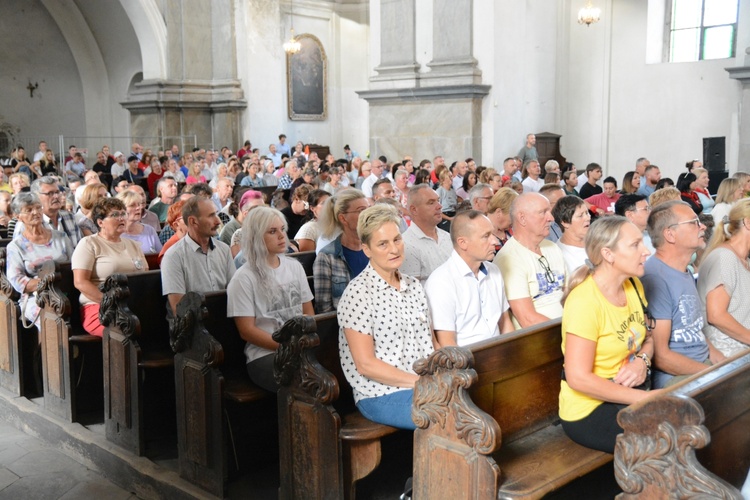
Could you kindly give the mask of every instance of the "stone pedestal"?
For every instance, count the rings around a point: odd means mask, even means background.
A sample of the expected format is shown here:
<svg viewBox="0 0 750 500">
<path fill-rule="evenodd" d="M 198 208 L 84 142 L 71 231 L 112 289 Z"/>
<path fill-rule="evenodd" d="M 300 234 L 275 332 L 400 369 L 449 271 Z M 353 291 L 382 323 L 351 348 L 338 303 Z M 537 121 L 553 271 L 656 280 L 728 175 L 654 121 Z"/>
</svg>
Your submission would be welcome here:
<svg viewBox="0 0 750 500">
<path fill-rule="evenodd" d="M 462 85 L 424 88 L 360 91 L 359 96 L 368 101 L 370 117 L 370 158 L 385 155 L 389 161 L 397 161 L 407 154 L 412 155 L 416 163 L 422 159 L 431 159 L 436 155 L 443 155 L 447 161 L 472 157 L 481 163 L 481 101 L 489 92 L 490 87 L 483 85 Z"/>
<path fill-rule="evenodd" d="M 152 80 L 137 83 L 126 101 L 120 103 L 131 112 L 131 134 L 135 142 L 139 137 L 160 138 L 159 143 L 166 148 L 175 142 L 175 137 L 196 135 L 198 145 L 203 147 L 212 146 L 217 148 L 226 145 L 231 147 L 242 142 L 240 123 L 241 113 L 247 106 L 239 80 L 189 82 Z"/>
</svg>

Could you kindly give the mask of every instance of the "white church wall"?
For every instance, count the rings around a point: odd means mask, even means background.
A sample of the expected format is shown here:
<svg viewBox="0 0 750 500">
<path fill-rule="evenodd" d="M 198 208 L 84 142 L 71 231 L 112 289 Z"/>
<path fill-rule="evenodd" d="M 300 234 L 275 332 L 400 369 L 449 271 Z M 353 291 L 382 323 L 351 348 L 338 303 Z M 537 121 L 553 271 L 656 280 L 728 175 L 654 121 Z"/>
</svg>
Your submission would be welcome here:
<svg viewBox="0 0 750 500">
<path fill-rule="evenodd" d="M 601 162 L 607 173 L 621 180 L 624 173 L 633 168 L 637 157 L 644 156 L 660 166 L 663 175 L 675 178 L 683 171 L 686 160 L 702 157 L 702 137 L 722 136 L 727 137 L 727 158 L 730 171 L 736 171 L 736 143 L 740 85 L 728 78 L 725 68 L 737 65 L 736 59 L 681 63 L 648 63 L 655 60 L 653 47 L 647 48 L 648 30 L 648 2 L 611 0 L 598 5 L 603 8 L 602 21 L 588 28 L 575 24 L 575 15 L 580 6 L 574 2 L 570 7 L 569 79 L 567 83 L 568 113 L 563 127 L 564 141 L 563 153 L 580 168 L 590 161 Z M 750 23 L 749 16 L 741 16 L 737 52 L 742 58 Z M 651 12 L 661 12 L 652 6 Z"/>
<path fill-rule="evenodd" d="M 368 148 L 367 103 L 359 99 L 354 92 L 367 87 L 369 47 L 368 42 L 367 8 L 363 5 L 336 6 L 333 2 L 294 2 L 294 28 L 296 34 L 308 33 L 316 36 L 321 42 L 326 53 L 328 65 L 327 119 L 320 121 L 293 121 L 288 118 L 286 60 L 281 44 L 290 37 L 290 4 L 274 2 L 251 2 L 238 7 L 237 23 L 238 43 L 238 71 L 248 103 L 243 125 L 244 135 L 263 152 L 267 151 L 268 145 L 277 142 L 279 133 L 285 133 L 292 144 L 298 141 L 328 145 L 336 158 L 343 155 L 343 146 L 348 143 L 363 156 Z"/>
<path fill-rule="evenodd" d="M 41 137 L 50 141 L 50 146 L 57 153 L 57 136 L 62 133 L 73 135 L 85 135 L 85 119 L 82 82 L 73 56 L 56 23 L 39 0 L 29 0 L 3 9 L 3 14 L 0 18 L 0 30 L 3 34 L 3 42 L 0 46 L 0 59 L 3 69 L 0 73 L 0 100 L 3 104 L 1 112 L 5 121 L 19 128 L 21 137 Z M 30 82 L 39 84 L 31 99 L 27 86 Z M 23 144 L 32 155 L 38 144 Z"/>
<path fill-rule="evenodd" d="M 474 54 L 482 73 L 483 83 L 492 86 L 490 93 L 483 101 L 482 118 L 482 164 L 501 168 L 503 158 L 515 155 L 523 145 L 527 133 L 544 131 L 560 133 L 556 125 L 556 73 L 558 22 L 560 8 L 557 3 L 540 0 L 498 3 L 491 0 L 475 0 L 474 5 Z"/>
</svg>

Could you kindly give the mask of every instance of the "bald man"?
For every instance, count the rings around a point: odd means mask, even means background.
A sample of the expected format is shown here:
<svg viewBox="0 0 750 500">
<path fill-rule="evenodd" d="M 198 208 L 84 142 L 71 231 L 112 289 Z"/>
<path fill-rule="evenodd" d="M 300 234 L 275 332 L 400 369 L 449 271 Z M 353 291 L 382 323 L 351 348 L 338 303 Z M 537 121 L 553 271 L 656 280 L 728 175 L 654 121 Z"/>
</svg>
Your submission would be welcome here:
<svg viewBox="0 0 750 500">
<path fill-rule="evenodd" d="M 503 278 L 498 268 L 488 261 L 493 257 L 496 242 L 491 221 L 481 211 L 469 210 L 457 214 L 451 226 L 452 253 L 448 260 L 434 271 L 427 280 L 424 287 L 430 310 L 432 322 L 440 346 L 456 345 L 463 346 L 489 339 L 514 330 L 508 311 L 509 307 L 505 296 Z"/>
<path fill-rule="evenodd" d="M 565 263 L 560 248 L 555 244 L 547 239 L 553 219 L 549 200 L 539 193 L 525 193 L 516 197 L 511 206 L 511 216 L 513 235 L 498 253 L 494 261 L 501 271 L 505 282 L 505 290 L 511 311 L 511 318 L 516 328 L 523 328 L 544 322 L 562 316 L 562 306 L 560 302 L 566 281 Z"/>
</svg>

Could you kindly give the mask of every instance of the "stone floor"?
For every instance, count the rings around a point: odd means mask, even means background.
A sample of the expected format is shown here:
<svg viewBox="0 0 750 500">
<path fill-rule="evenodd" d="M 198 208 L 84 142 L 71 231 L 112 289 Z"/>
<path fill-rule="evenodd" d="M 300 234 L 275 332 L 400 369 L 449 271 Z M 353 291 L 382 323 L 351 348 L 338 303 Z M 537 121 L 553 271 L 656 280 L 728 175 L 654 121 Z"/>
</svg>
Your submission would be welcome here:
<svg viewBox="0 0 750 500">
<path fill-rule="evenodd" d="M 138 497 L 126 491 L 37 438 L 28 435 L 0 420 L 0 500 L 96 499 L 119 500 L 134 500 Z"/>
</svg>

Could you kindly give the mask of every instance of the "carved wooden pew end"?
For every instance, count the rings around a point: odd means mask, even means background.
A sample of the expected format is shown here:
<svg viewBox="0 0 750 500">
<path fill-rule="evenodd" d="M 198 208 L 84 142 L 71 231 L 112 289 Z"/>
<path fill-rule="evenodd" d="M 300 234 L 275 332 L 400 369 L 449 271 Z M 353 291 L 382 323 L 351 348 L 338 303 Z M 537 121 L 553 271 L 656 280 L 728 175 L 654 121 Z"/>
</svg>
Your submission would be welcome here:
<svg viewBox="0 0 750 500">
<path fill-rule="evenodd" d="M 645 399 L 622 410 L 618 415 L 618 422 L 625 432 L 618 437 L 615 452 L 615 476 L 623 491 L 618 499 L 685 498 L 711 498 L 742 499 L 738 488 L 744 482 L 750 462 L 750 389 L 750 352 L 745 351 L 670 388 L 668 392 Z"/>
<path fill-rule="evenodd" d="M 564 434 L 557 415 L 562 354 L 560 350 L 560 320 L 539 325 L 534 328 L 505 335 L 498 339 L 475 345 L 470 348 L 446 347 L 415 363 L 415 371 L 421 376 L 415 387 L 413 418 L 417 426 L 414 449 L 414 498 L 540 498 L 611 462 L 612 455 L 586 448 L 575 443 Z"/>
<path fill-rule="evenodd" d="M 338 364 L 338 328 L 335 312 L 311 317 L 301 316 L 288 321 L 272 337 L 280 344 L 275 359 L 275 376 L 281 387 L 278 395 L 279 417 L 280 464 L 282 473 L 280 495 L 281 499 L 306 498 L 335 499 L 340 498 L 354 499 L 357 481 L 369 475 L 379 465 L 381 458 L 381 438 L 397 432 L 396 428 L 372 422 L 356 411 L 341 417 L 333 406 L 343 391 L 351 399 L 351 389 L 342 376 L 336 376 L 320 364 L 317 357 Z M 338 365 L 328 367 L 340 372 Z"/>
<path fill-rule="evenodd" d="M 95 412 L 99 421 L 103 406 L 103 394 L 101 338 L 89 335 L 83 329 L 80 322 L 78 298 L 79 294 L 73 285 L 73 278 L 70 263 L 57 263 L 48 260 L 43 265 L 39 275 L 40 281 L 37 290 L 38 302 L 40 306 L 41 342 L 43 372 L 44 404 L 46 409 L 61 418 L 73 422 L 78 420 L 79 413 L 78 402 L 84 407 Z"/>
<path fill-rule="evenodd" d="M 164 408 L 173 415 L 173 377 L 163 369 L 171 369 L 174 365 L 174 355 L 169 347 L 168 326 L 166 320 L 165 300 L 161 295 L 161 275 L 157 269 L 128 275 L 116 274 L 108 277 L 100 287 L 103 294 L 100 311 L 100 320 L 105 327 L 103 341 L 105 399 L 105 428 L 107 439 L 140 456 L 146 453 L 146 421 Z M 161 422 L 157 427 L 172 433 L 174 428 Z M 153 370 L 162 370 L 161 376 Z M 148 393 L 148 387 L 154 388 Z"/>
<path fill-rule="evenodd" d="M 227 490 L 228 458 L 227 448 L 229 420 L 225 421 L 225 402 L 247 404 L 267 399 L 271 394 L 253 384 L 247 375 L 243 348 L 244 343 L 236 330 L 233 319 L 226 316 L 226 292 L 197 293 L 189 291 L 178 304 L 176 316 L 170 319 L 170 343 L 175 355 L 174 362 L 178 428 L 178 456 L 180 476 L 219 497 L 225 496 Z"/>
</svg>

